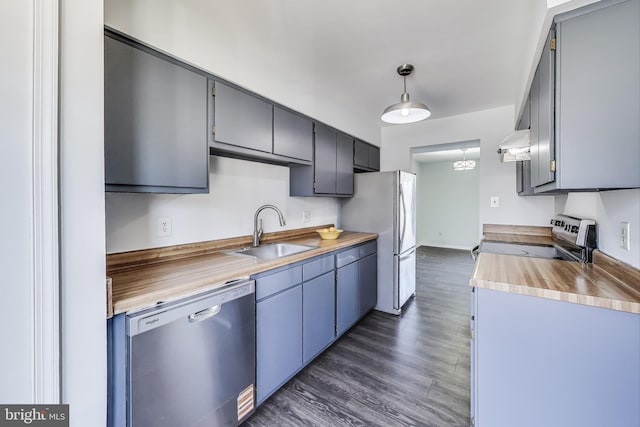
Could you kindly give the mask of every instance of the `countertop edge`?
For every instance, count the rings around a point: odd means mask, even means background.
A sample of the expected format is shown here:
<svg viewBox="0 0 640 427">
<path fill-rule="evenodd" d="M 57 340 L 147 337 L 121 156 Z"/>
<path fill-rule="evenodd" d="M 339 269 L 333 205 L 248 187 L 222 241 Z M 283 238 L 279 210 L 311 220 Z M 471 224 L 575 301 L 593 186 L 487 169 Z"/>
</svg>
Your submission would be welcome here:
<svg viewBox="0 0 640 427">
<path fill-rule="evenodd" d="M 640 303 L 637 303 L 615 299 L 581 294 L 557 290 L 539 288 L 534 286 L 513 284 L 493 281 L 484 279 L 480 279 L 470 278 L 470 286 L 497 291 L 536 297 L 565 302 L 625 312 L 640 314 Z"/>
<path fill-rule="evenodd" d="M 252 264 L 235 269 L 231 268 L 223 274 L 217 274 L 212 276 L 211 280 L 197 280 L 189 281 L 187 273 L 183 274 L 184 278 L 174 276 L 171 280 L 181 280 L 181 290 L 169 298 L 159 296 L 166 294 L 166 289 L 162 289 L 156 292 L 151 291 L 141 295 L 137 295 L 124 298 L 114 298 L 111 302 L 111 312 L 113 316 L 123 313 L 140 310 L 154 305 L 160 302 L 175 300 L 194 294 L 215 289 L 222 286 L 229 280 L 246 277 L 325 254 L 377 239 L 379 235 L 372 233 L 344 232 L 349 237 L 341 242 L 340 239 L 331 242 L 308 251 L 273 260 L 258 261 Z M 292 243 L 317 238 L 317 234 L 311 234 L 294 238 L 287 241 Z M 171 265 L 174 261 L 169 259 L 168 261 L 138 268 L 152 269 L 160 265 L 164 266 Z M 117 282 L 117 273 L 111 275 L 113 289 L 128 286 Z M 226 252 L 221 250 L 198 257 L 214 256 Z M 238 257 L 235 255 L 227 255 L 231 257 Z"/>
</svg>

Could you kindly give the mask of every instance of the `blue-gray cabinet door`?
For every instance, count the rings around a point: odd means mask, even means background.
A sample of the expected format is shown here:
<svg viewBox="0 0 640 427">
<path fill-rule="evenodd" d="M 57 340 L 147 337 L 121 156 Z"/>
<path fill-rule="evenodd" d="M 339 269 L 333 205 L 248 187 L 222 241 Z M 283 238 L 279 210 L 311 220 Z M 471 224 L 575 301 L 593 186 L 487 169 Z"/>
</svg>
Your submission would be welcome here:
<svg viewBox="0 0 640 427">
<path fill-rule="evenodd" d="M 104 110 L 105 116 L 105 182 L 109 191 L 184 193 L 188 192 L 199 193 L 208 191 L 208 171 L 209 157 L 205 131 L 207 111 L 206 77 L 179 65 L 151 50 L 108 34 L 104 36 L 105 73 Z"/>
<path fill-rule="evenodd" d="M 353 165 L 354 157 L 353 146 L 354 142 L 352 138 L 346 135 L 338 133 L 337 137 L 336 156 L 336 193 L 344 195 L 352 195 L 353 193 L 354 180 L 353 175 Z"/>
<path fill-rule="evenodd" d="M 313 123 L 310 119 L 288 111 L 276 106 L 274 107 L 273 138 L 273 153 L 285 156 L 310 161 L 312 161 L 313 153 Z"/>
<path fill-rule="evenodd" d="M 374 308 L 377 302 L 377 254 L 375 253 L 358 261 L 359 277 L 359 317 L 361 317 L 373 308 Z"/>
<path fill-rule="evenodd" d="M 302 284 L 269 298 L 257 302 L 256 307 L 256 387 L 257 403 L 259 404 L 278 388 L 300 369 L 302 365 Z"/>
<path fill-rule="evenodd" d="M 380 169 L 380 151 L 379 147 L 378 147 L 371 145 L 368 150 L 369 156 L 369 168 L 375 171 L 379 171 Z"/>
<path fill-rule="evenodd" d="M 369 166 L 369 145 L 362 141 L 356 139 L 354 142 L 354 166 L 358 166 L 366 168 L 370 167 Z"/>
<path fill-rule="evenodd" d="M 539 186 L 555 181 L 555 168 L 554 163 L 556 158 L 554 130 L 555 92 L 555 50 L 550 47 L 555 36 L 553 29 L 549 34 L 535 75 L 536 83 L 536 94 L 532 86 L 531 98 L 536 101 L 532 105 L 537 107 L 536 129 L 535 133 L 536 137 L 535 145 L 532 149 L 531 167 L 532 186 Z M 532 119 L 532 131 L 534 123 Z"/>
<path fill-rule="evenodd" d="M 273 139 L 272 131 L 273 111 L 272 105 L 261 99 L 216 81 L 215 86 L 215 110 L 214 114 L 215 136 L 215 141 L 268 153 L 272 153 Z"/>
<path fill-rule="evenodd" d="M 337 134 L 334 130 L 323 124 L 316 123 L 315 127 L 314 148 L 314 192 L 317 194 L 336 194 L 336 144 Z"/>
<path fill-rule="evenodd" d="M 337 269 L 336 292 L 336 320 L 337 336 L 341 335 L 356 322 L 359 316 L 359 285 L 358 280 L 359 270 L 358 263 L 354 262 L 338 269 Z"/>
<path fill-rule="evenodd" d="M 640 1 L 632 0 L 613 4 L 557 23 L 557 78 L 556 85 L 559 157 L 557 178 L 560 188 L 625 188 L 640 187 L 640 174 L 638 167 L 640 152 Z"/>
<path fill-rule="evenodd" d="M 303 284 L 303 363 L 308 363 L 311 359 L 332 342 L 335 337 L 335 292 L 334 273 L 332 271 L 320 276 Z"/>
</svg>

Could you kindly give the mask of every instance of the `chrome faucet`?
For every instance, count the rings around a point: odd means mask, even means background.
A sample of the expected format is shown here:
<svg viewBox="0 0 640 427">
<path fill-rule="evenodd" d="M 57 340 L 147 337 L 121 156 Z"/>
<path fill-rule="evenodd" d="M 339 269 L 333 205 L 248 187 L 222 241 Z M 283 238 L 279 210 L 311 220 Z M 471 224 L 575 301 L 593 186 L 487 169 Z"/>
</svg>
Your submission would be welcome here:
<svg viewBox="0 0 640 427">
<path fill-rule="evenodd" d="M 259 224 L 258 226 L 258 217 L 261 211 L 268 208 L 273 209 L 278 214 L 279 218 L 280 225 L 282 226 L 286 225 L 286 221 L 281 211 L 277 207 L 273 205 L 268 204 L 260 207 L 257 210 L 254 217 L 253 245 L 253 247 L 257 247 L 260 243 L 260 239 L 263 233 L 263 228 L 262 226 L 263 222 L 261 218 Z"/>
</svg>

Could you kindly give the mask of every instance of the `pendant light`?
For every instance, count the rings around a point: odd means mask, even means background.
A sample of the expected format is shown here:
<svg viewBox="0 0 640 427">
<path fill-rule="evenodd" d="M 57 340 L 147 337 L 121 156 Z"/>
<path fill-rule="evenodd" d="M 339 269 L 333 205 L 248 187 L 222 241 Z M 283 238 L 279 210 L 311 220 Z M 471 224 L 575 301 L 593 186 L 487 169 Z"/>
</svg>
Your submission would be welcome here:
<svg viewBox="0 0 640 427">
<path fill-rule="evenodd" d="M 458 171 L 472 170 L 476 168 L 476 161 L 474 160 L 466 160 L 466 149 L 462 149 L 463 153 L 463 160 L 455 161 L 453 163 L 453 170 Z"/>
<path fill-rule="evenodd" d="M 381 120 L 387 123 L 397 124 L 414 123 L 428 118 L 431 114 L 431 112 L 425 104 L 411 101 L 406 89 L 406 77 L 412 74 L 414 70 L 414 66 L 410 64 L 403 64 L 397 67 L 398 74 L 404 78 L 404 91 L 401 96 L 401 102 L 392 105 L 386 108 L 381 116 Z"/>
</svg>

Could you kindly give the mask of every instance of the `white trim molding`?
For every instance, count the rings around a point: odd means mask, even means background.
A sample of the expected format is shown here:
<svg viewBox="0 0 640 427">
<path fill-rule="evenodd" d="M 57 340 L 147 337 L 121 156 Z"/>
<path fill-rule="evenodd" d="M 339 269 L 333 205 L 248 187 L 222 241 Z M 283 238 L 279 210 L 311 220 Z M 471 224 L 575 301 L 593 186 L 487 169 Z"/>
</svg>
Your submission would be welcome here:
<svg viewBox="0 0 640 427">
<path fill-rule="evenodd" d="M 57 0 L 33 0 L 33 138 L 32 142 L 33 198 L 33 256 L 34 352 L 34 403 L 43 404 L 60 403 L 60 306 L 58 200 L 58 37 L 59 13 Z"/>
</svg>

